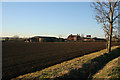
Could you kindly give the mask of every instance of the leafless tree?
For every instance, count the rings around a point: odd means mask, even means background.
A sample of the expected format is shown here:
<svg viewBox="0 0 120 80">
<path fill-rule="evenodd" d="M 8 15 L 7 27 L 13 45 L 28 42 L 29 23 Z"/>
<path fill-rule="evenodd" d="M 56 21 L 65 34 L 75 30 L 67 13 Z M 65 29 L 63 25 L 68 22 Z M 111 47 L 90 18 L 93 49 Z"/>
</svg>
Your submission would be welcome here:
<svg viewBox="0 0 120 80">
<path fill-rule="evenodd" d="M 57 36 L 60 38 L 62 38 L 62 34 L 61 34 Z"/>
<path fill-rule="evenodd" d="M 15 39 L 19 39 L 19 36 L 17 35 L 15 35 L 11 38 Z"/>
<path fill-rule="evenodd" d="M 103 28 L 105 35 L 106 39 L 108 39 L 110 30 L 109 25 L 104 25 Z M 113 27 L 113 31 L 112 35 L 118 37 L 118 27 Z"/>
<path fill-rule="evenodd" d="M 118 20 L 117 20 L 120 15 L 118 12 L 118 10 L 119 2 L 115 0 L 114 2 L 109 1 L 111 0 L 106 0 L 106 2 L 99 2 L 101 1 L 97 2 L 93 2 L 91 6 L 95 11 L 95 17 L 98 23 L 100 23 L 104 26 L 103 27 L 104 32 L 105 30 L 106 36 L 108 36 L 107 46 L 108 52 L 109 54 L 111 51 L 111 42 L 112 38 L 113 28 L 115 27 Z"/>
<path fill-rule="evenodd" d="M 84 36 L 84 34 L 81 34 L 82 39 Z"/>
</svg>

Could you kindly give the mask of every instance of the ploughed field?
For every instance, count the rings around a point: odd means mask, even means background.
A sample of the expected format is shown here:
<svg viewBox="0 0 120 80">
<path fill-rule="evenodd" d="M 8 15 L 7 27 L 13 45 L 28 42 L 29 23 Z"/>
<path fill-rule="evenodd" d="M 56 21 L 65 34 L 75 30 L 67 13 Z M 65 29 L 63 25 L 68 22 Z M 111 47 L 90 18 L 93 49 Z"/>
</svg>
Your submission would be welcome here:
<svg viewBox="0 0 120 80">
<path fill-rule="evenodd" d="M 61 42 L 55 43 L 57 42 L 41 43 L 32 43 L 14 42 L 5 42 L 3 43 L 2 44 L 2 63 L 3 61 L 2 68 L 2 79 L 8 79 L 16 77 L 20 75 L 26 74 L 32 72 L 40 70 L 45 68 L 59 63 L 77 57 L 93 52 L 103 49 L 106 47 L 106 42 Z M 112 43 L 112 45 L 118 45 L 118 43 Z"/>
</svg>

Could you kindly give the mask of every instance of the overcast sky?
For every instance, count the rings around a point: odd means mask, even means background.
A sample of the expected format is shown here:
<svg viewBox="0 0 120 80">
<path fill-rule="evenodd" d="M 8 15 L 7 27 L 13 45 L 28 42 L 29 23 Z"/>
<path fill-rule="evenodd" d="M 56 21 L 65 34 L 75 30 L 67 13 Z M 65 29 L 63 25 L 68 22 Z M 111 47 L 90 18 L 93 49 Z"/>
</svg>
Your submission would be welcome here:
<svg viewBox="0 0 120 80">
<path fill-rule="evenodd" d="M 90 6 L 91 3 L 89 2 L 3 2 L 2 7 L 2 19 L 3 23 L 2 32 L 2 36 L 10 36 L 19 35 L 20 37 L 39 36 L 44 35 L 50 36 L 54 36 L 58 37 L 59 36 L 66 37 L 70 34 L 84 34 L 84 36 L 91 33 L 92 37 L 104 37 L 104 33 L 100 24 L 97 24 L 96 20 L 94 18 L 94 11 Z"/>
</svg>

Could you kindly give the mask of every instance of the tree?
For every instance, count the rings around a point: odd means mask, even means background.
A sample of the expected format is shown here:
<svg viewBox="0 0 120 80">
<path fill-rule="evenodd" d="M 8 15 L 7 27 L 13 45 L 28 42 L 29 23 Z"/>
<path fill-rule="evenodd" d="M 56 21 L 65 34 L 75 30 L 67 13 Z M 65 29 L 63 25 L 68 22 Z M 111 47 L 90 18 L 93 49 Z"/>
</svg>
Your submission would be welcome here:
<svg viewBox="0 0 120 80">
<path fill-rule="evenodd" d="M 62 38 L 62 34 L 61 34 L 57 37 Z"/>
<path fill-rule="evenodd" d="M 81 34 L 82 39 L 84 36 L 84 34 Z"/>
<path fill-rule="evenodd" d="M 84 34 L 81 34 L 81 40 L 83 43 L 84 39 Z"/>
<path fill-rule="evenodd" d="M 107 0 L 106 1 L 108 2 L 93 2 L 92 6 L 91 4 L 92 7 L 95 11 L 96 12 L 95 17 L 98 23 L 101 23 L 103 25 L 103 29 L 108 37 L 107 46 L 108 53 L 112 52 L 111 51 L 111 42 L 112 38 L 113 28 L 116 27 L 118 21 L 117 20 L 120 15 L 118 12 L 118 6 L 119 2 L 118 1 L 110 2 L 110 0 L 107 1 Z"/>
<path fill-rule="evenodd" d="M 19 39 L 19 36 L 18 35 L 14 35 L 13 38 L 14 39 Z"/>
<path fill-rule="evenodd" d="M 9 39 L 9 37 L 5 37 L 5 41 L 8 41 Z"/>
</svg>

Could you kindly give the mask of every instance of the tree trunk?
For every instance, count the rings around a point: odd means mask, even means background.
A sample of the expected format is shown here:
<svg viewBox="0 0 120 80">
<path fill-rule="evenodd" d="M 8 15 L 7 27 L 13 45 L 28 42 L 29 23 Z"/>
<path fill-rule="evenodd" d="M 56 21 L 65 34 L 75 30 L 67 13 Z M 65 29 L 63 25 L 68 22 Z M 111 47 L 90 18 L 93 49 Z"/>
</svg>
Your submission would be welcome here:
<svg viewBox="0 0 120 80">
<path fill-rule="evenodd" d="M 112 52 L 111 51 L 111 46 L 112 34 L 113 22 L 113 15 L 114 9 L 112 9 L 111 5 L 111 1 L 109 4 L 110 8 L 110 16 L 111 14 L 110 19 L 109 25 L 110 23 L 110 29 L 108 42 L 108 53 Z"/>
<path fill-rule="evenodd" d="M 107 48 L 108 51 L 106 52 L 110 53 L 111 51 L 111 47 L 112 35 L 112 23 L 110 23 L 110 34 L 108 40 L 108 50 Z"/>
</svg>

